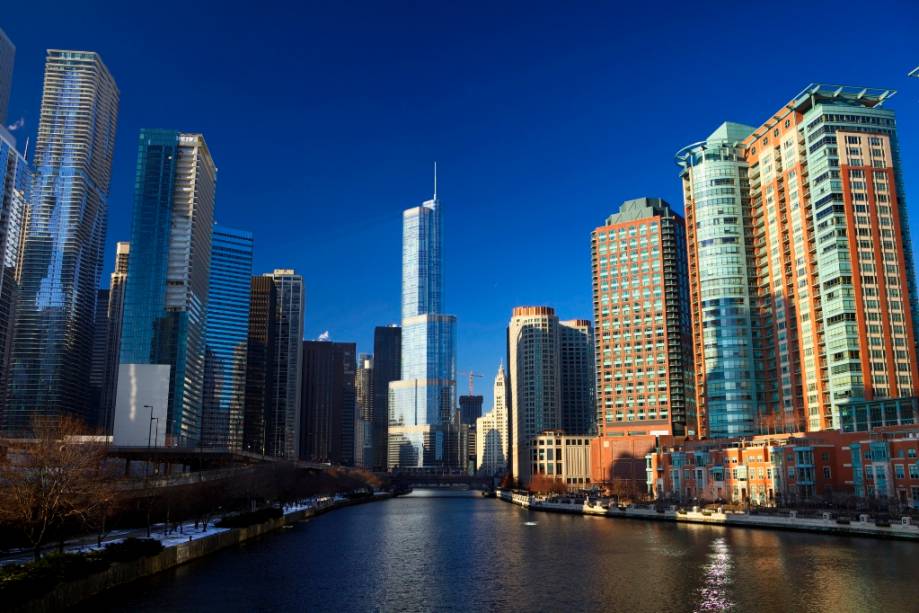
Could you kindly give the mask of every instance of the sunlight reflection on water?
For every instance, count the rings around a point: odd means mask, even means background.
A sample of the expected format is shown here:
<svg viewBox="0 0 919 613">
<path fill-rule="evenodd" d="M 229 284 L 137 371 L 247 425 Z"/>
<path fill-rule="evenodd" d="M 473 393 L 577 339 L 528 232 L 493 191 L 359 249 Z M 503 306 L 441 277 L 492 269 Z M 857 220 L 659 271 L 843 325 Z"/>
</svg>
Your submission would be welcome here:
<svg viewBox="0 0 919 613">
<path fill-rule="evenodd" d="M 699 591 L 700 600 L 695 611 L 719 611 L 730 610 L 734 605 L 728 594 L 728 589 L 732 582 L 731 572 L 733 568 L 733 562 L 730 550 L 724 537 L 718 537 L 711 542 L 707 563 L 704 568 L 704 582 Z"/>
</svg>

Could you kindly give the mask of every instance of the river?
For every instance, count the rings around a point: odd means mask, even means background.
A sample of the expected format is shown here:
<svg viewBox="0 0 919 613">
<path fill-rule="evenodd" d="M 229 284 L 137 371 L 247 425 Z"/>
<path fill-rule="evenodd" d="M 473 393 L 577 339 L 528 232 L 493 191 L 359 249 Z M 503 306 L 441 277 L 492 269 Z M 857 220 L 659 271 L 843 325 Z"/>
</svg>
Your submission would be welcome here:
<svg viewBox="0 0 919 613">
<path fill-rule="evenodd" d="M 87 603 L 83 610 L 136 612 L 269 611 L 653 611 L 919 611 L 919 544 L 851 537 L 550 514 L 526 510 L 504 502 L 467 493 L 420 490 L 406 497 L 342 509 L 122 588 Z"/>
</svg>

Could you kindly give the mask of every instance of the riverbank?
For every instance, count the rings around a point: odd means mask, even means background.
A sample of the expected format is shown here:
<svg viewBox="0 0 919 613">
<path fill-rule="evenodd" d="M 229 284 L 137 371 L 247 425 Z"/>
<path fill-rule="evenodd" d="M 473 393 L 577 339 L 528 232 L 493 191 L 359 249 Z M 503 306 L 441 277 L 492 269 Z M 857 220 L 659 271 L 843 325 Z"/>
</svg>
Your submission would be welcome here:
<svg viewBox="0 0 919 613">
<path fill-rule="evenodd" d="M 65 609 L 113 588 L 162 572 L 293 524 L 344 507 L 392 498 L 390 493 L 382 492 L 371 496 L 351 499 L 331 498 L 319 501 L 313 505 L 286 508 L 283 516 L 250 526 L 239 528 L 212 528 L 202 537 L 186 540 L 186 536 L 181 536 L 181 543 L 173 539 L 164 540 L 165 549 L 158 554 L 129 562 L 115 564 L 103 571 L 80 580 L 60 584 L 43 596 L 8 610 L 15 612 L 30 613 L 48 613 Z"/>
<path fill-rule="evenodd" d="M 827 512 L 820 518 L 799 518 L 794 511 L 786 515 L 767 515 L 719 512 L 703 510 L 680 510 L 672 507 L 659 512 L 654 508 L 623 507 L 592 505 L 588 502 L 582 503 L 548 501 L 528 494 L 497 490 L 497 498 L 528 509 L 539 511 L 654 521 L 665 521 L 690 524 L 704 524 L 737 527 L 809 532 L 853 536 L 919 541 L 919 527 L 907 518 L 891 521 L 889 526 L 878 525 L 865 515 L 861 515 L 847 523 L 840 523 Z"/>
</svg>

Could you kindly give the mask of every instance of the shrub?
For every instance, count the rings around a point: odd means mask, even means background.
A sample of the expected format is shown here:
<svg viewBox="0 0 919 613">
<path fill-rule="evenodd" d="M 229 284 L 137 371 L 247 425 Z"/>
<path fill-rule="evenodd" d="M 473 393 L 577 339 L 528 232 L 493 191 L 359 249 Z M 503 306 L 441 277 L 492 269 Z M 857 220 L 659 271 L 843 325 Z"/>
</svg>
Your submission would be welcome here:
<svg viewBox="0 0 919 613">
<path fill-rule="evenodd" d="M 76 554 L 55 554 L 46 555 L 38 561 L 22 565 L 10 565 L 0 568 L 0 602 L 13 604 L 25 602 L 49 592 L 60 583 L 81 579 L 108 567 L 109 562 L 96 556 Z"/>
<path fill-rule="evenodd" d="M 164 548 L 160 541 L 155 539 L 149 539 L 129 538 L 120 542 L 108 544 L 99 557 L 109 562 L 129 562 L 144 557 L 152 556 L 161 552 Z"/>
</svg>

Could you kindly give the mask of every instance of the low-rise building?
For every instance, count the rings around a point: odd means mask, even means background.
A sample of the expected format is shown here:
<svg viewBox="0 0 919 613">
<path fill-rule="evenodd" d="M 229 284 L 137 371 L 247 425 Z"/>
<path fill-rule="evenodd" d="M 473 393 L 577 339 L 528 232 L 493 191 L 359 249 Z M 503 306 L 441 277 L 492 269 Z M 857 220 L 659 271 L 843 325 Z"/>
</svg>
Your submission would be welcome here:
<svg viewBox="0 0 919 613">
<path fill-rule="evenodd" d="M 529 440 L 530 475 L 542 474 L 564 482 L 571 491 L 591 487 L 590 448 L 592 437 L 581 435 L 569 435 L 559 430 L 549 430 Z"/>
</svg>

